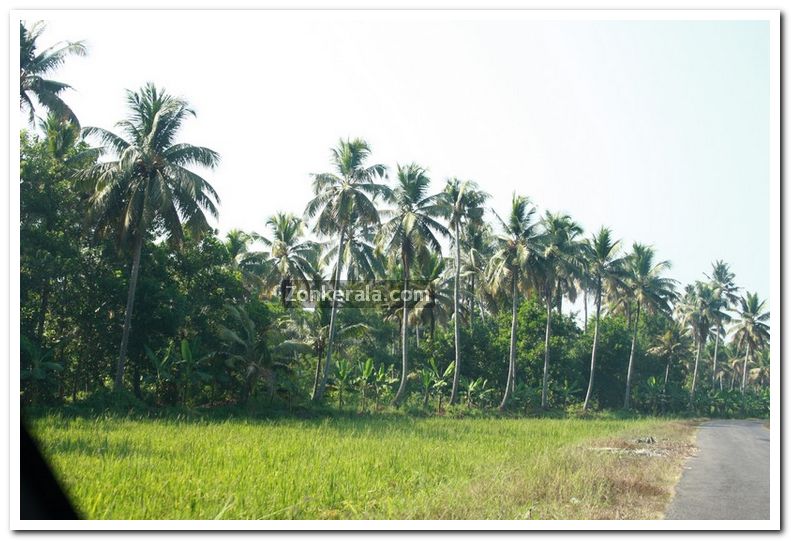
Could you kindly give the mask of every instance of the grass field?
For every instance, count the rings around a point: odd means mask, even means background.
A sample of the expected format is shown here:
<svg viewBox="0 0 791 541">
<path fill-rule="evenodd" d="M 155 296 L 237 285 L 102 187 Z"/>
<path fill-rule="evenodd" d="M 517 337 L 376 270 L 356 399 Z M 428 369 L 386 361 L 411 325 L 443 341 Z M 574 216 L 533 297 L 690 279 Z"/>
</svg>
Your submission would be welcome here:
<svg viewBox="0 0 791 541">
<path fill-rule="evenodd" d="M 35 418 L 30 426 L 83 517 L 94 519 L 520 519 L 660 518 L 689 449 L 693 430 L 689 423 L 668 420 L 572 419 L 456 419 L 395 416 L 300 420 L 262 420 L 193 421 L 110 418 L 72 418 L 49 415 Z M 656 443 L 638 443 L 644 436 L 652 436 Z"/>
</svg>

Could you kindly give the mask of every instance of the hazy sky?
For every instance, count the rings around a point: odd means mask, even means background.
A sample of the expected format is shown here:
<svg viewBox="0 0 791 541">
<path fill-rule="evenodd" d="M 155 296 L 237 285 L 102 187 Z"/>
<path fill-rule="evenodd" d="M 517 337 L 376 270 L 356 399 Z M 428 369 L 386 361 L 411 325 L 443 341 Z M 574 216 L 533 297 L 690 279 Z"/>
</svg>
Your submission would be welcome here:
<svg viewBox="0 0 791 541">
<path fill-rule="evenodd" d="M 181 140 L 214 148 L 222 154 L 222 165 L 208 176 L 223 198 L 218 228 L 264 231 L 264 219 L 279 209 L 301 213 L 311 194 L 309 173 L 328 170 L 329 149 L 341 137 L 363 137 L 373 146 L 373 160 L 390 165 L 415 161 L 427 167 L 438 190 L 449 175 L 474 179 L 493 195 L 492 207 L 505 214 L 513 191 L 527 195 L 542 209 L 567 211 L 590 232 L 607 224 L 625 241 L 653 244 L 661 258 L 673 261 L 672 276 L 685 283 L 702 277 L 716 258 L 729 261 L 740 285 L 769 296 L 769 30 L 767 22 L 520 21 L 496 14 L 483 22 L 457 13 L 454 20 L 415 20 L 403 11 L 397 21 L 351 13 L 245 12 L 107 12 L 100 15 L 65 11 L 50 21 L 41 43 L 84 38 L 90 49 L 89 57 L 72 59 L 55 76 L 76 88 L 65 97 L 84 124 L 109 128 L 125 114 L 124 90 L 152 81 L 189 100 L 199 115 L 185 126 Z"/>
</svg>

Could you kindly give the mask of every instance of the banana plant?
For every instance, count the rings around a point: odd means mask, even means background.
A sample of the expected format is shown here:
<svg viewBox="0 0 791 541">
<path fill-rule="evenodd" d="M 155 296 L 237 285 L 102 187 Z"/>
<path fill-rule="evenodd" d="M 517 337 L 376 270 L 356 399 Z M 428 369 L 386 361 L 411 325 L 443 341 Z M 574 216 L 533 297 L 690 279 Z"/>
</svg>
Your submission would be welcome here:
<svg viewBox="0 0 791 541">
<path fill-rule="evenodd" d="M 467 407 L 474 407 L 476 397 L 480 403 L 494 390 L 488 387 L 488 380 L 484 378 L 480 377 L 474 380 L 468 380 L 466 384 L 465 394 Z"/>
<path fill-rule="evenodd" d="M 657 414 L 658 405 L 663 396 L 663 385 L 657 377 L 652 376 L 647 379 L 644 387 L 646 396 L 646 400 L 653 414 Z"/>
<path fill-rule="evenodd" d="M 453 374 L 455 366 L 455 361 L 451 362 L 446 368 L 444 372 L 440 372 L 435 359 L 430 357 L 429 362 L 429 369 L 427 370 L 430 383 L 430 389 L 437 393 L 438 397 L 438 405 L 437 412 L 441 413 L 442 409 L 443 389 L 448 386 L 448 380 Z M 426 398 L 425 405 L 427 402 L 428 392 Z"/>
<path fill-rule="evenodd" d="M 353 366 L 346 358 L 340 359 L 335 363 L 335 376 L 336 386 L 338 393 L 339 408 L 342 408 L 343 404 L 343 393 L 351 377 L 353 370 Z"/>
<path fill-rule="evenodd" d="M 432 387 L 433 377 L 431 370 L 427 368 L 420 369 L 419 375 L 424 395 L 423 406 L 425 409 L 428 405 L 428 404 Z"/>
<path fill-rule="evenodd" d="M 374 375 L 374 370 L 373 359 L 369 358 L 358 364 L 358 376 L 356 380 L 359 386 L 361 392 L 362 404 L 361 408 L 363 412 L 366 407 L 366 390 L 370 387 L 372 379 Z"/>
<path fill-rule="evenodd" d="M 392 369 L 389 371 L 385 369 L 384 365 L 380 365 L 378 369 L 374 375 L 373 382 L 375 402 L 375 410 L 379 410 L 379 401 L 382 391 L 388 389 L 399 380 L 392 371 Z"/>
<path fill-rule="evenodd" d="M 205 383 L 211 380 L 211 375 L 202 369 L 205 361 L 210 357 L 206 356 L 197 358 L 193 355 L 188 339 L 181 340 L 178 354 L 174 352 L 174 342 L 170 342 L 160 356 L 155 353 L 145 344 L 144 350 L 154 369 L 154 375 L 151 381 L 156 387 L 159 394 L 163 394 L 169 388 L 174 388 L 181 403 L 186 403 L 191 387 L 197 384 Z"/>
</svg>

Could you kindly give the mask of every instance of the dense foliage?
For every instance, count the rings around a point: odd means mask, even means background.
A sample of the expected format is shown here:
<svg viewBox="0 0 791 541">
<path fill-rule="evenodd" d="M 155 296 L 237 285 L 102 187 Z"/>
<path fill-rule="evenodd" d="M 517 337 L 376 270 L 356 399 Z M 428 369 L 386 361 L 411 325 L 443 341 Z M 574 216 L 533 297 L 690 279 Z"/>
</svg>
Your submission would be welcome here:
<svg viewBox="0 0 791 541">
<path fill-rule="evenodd" d="M 212 168 L 220 158 L 212 150 L 179 142 L 179 127 L 193 115 L 187 103 L 149 85 L 128 94 L 129 117 L 118 124 L 126 138 L 98 128 L 78 129 L 75 115 L 63 104 L 41 103 L 50 116 L 21 133 L 20 308 L 22 398 L 23 404 L 90 404 L 100 407 L 163 407 L 214 408 L 236 404 L 256 410 L 306 407 L 310 402 L 376 412 L 389 403 L 436 412 L 497 408 L 518 412 L 628 408 L 648 413 L 689 412 L 716 416 L 768 414 L 769 332 L 765 303 L 752 293 L 741 294 L 726 263 L 715 262 L 711 275 L 680 290 L 652 248 L 638 243 L 626 251 L 605 227 L 589 237 L 570 216 L 548 212 L 541 215 L 527 198 L 515 196 L 509 215 L 501 217 L 485 209 L 486 193 L 475 183 L 449 179 L 444 189 L 433 194 L 426 169 L 416 164 L 388 166 L 369 163 L 372 149 L 362 140 L 341 140 L 331 152 L 332 172 L 313 175 L 314 196 L 302 217 L 282 212 L 268 220 L 266 233 L 232 231 L 223 236 L 207 224 L 220 197 L 192 167 Z M 321 288 L 343 279 L 388 282 L 429 292 L 420 300 L 403 299 L 358 307 L 329 297 L 312 306 L 293 299 L 294 288 Z M 22 34 L 33 56 L 38 30 Z M 32 98 L 23 98 L 24 105 L 33 112 Z"/>
</svg>

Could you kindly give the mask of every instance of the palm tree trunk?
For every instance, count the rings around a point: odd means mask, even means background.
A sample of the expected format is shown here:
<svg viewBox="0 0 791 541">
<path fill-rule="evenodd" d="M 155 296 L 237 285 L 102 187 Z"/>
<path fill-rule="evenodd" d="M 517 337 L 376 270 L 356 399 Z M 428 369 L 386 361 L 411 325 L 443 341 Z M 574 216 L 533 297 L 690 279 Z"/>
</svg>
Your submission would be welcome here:
<svg viewBox="0 0 791 541">
<path fill-rule="evenodd" d="M 639 322 L 640 308 L 640 302 L 638 301 L 637 303 L 635 316 L 633 336 L 627 372 L 626 389 L 624 403 L 624 409 L 628 409 L 630 404 L 631 384 L 631 380 L 635 355 L 637 335 Z"/>
<path fill-rule="evenodd" d="M 597 286 L 596 309 L 596 318 L 594 324 L 594 332 L 590 371 L 589 382 L 583 407 L 583 412 L 587 411 L 592 394 L 593 385 L 594 383 L 595 365 L 599 323 L 601 302 L 601 280 L 598 280 Z M 586 301 L 586 327 L 587 325 L 587 299 Z"/>
<path fill-rule="evenodd" d="M 48 312 L 50 292 L 51 286 L 48 277 L 45 281 L 40 297 L 41 301 L 36 324 L 36 339 L 39 346 L 43 347 L 43 336 L 46 317 L 47 312 Z"/>
<path fill-rule="evenodd" d="M 671 359 L 669 358 L 668 362 L 666 363 L 666 367 L 664 380 L 663 387 L 663 394 L 665 394 L 668 381 L 669 377 L 669 372 L 671 363 Z"/>
<path fill-rule="evenodd" d="M 143 242 L 143 234 L 139 233 L 135 243 L 132 266 L 130 276 L 127 301 L 118 361 L 117 364 L 114 385 L 115 391 L 122 390 L 124 372 L 127 354 L 128 345 L 135 295 L 139 272 L 141 255 Z"/>
<path fill-rule="evenodd" d="M 548 379 L 548 372 L 550 353 L 551 325 L 552 309 L 551 296 L 551 291 L 547 291 L 547 301 L 546 305 L 547 311 L 546 318 L 547 316 L 545 338 L 544 366 L 543 370 L 542 391 L 541 405 L 542 409 L 547 409 Z"/>
<path fill-rule="evenodd" d="M 311 396 L 313 400 L 316 397 L 319 385 L 320 380 L 321 368 L 321 363 L 323 355 L 322 356 L 323 352 L 320 348 L 317 353 L 315 370 L 313 387 Z"/>
<path fill-rule="evenodd" d="M 409 268 L 407 259 L 402 255 L 404 278 L 404 286 L 402 292 L 402 299 L 403 305 L 401 337 L 402 339 L 402 371 L 400 384 L 392 405 L 399 406 L 405 397 L 408 372 L 408 349 L 407 345 L 408 323 L 408 314 L 409 312 L 405 296 L 408 289 L 409 279 Z"/>
<path fill-rule="evenodd" d="M 512 277 L 512 316 L 510 342 L 509 367 L 505 392 L 499 408 L 500 410 L 504 410 L 506 406 L 511 393 L 513 389 L 513 383 L 515 372 L 515 355 L 516 341 L 517 319 L 517 308 L 518 306 L 517 291 L 516 270 Z"/>
<path fill-rule="evenodd" d="M 331 365 L 335 328 L 337 308 L 337 289 L 340 277 L 342 260 L 341 256 L 345 238 L 345 231 L 343 228 L 339 236 L 338 251 L 338 258 L 335 270 L 333 282 L 332 300 L 326 352 L 325 364 L 320 384 L 317 391 L 313 396 L 313 401 L 317 401 L 321 400 L 325 391 Z"/>
<path fill-rule="evenodd" d="M 455 258 L 454 295 L 454 332 L 455 354 L 455 362 L 451 394 L 449 402 L 453 405 L 456 401 L 460 370 L 460 327 L 459 306 L 460 302 L 459 295 L 460 265 L 460 249 L 459 226 L 458 221 L 455 225 L 455 239 L 456 243 Z"/>
<path fill-rule="evenodd" d="M 716 381 L 718 354 L 718 347 L 720 335 L 720 323 L 718 322 L 717 324 L 715 340 L 715 344 L 713 361 L 712 370 L 712 387 L 714 387 Z"/>
<path fill-rule="evenodd" d="M 470 318 L 469 325 L 471 333 L 474 326 L 474 321 L 475 305 L 476 301 L 475 296 L 475 277 L 473 273 L 470 280 Z"/>
<path fill-rule="evenodd" d="M 698 370 L 699 364 L 699 360 L 701 355 L 703 340 L 701 339 L 698 344 L 694 368 L 693 373 L 693 377 L 690 394 L 690 400 L 691 404 L 694 399 Z"/>
<path fill-rule="evenodd" d="M 744 360 L 743 366 L 743 370 L 741 387 L 741 391 L 743 395 L 745 394 L 746 386 L 747 367 L 749 354 L 750 350 L 750 346 L 751 345 L 747 344 Z"/>
<path fill-rule="evenodd" d="M 588 304 L 587 299 L 588 301 L 587 291 L 585 288 L 583 291 L 584 320 L 584 332 L 587 333 L 588 323 Z"/>
</svg>

